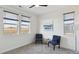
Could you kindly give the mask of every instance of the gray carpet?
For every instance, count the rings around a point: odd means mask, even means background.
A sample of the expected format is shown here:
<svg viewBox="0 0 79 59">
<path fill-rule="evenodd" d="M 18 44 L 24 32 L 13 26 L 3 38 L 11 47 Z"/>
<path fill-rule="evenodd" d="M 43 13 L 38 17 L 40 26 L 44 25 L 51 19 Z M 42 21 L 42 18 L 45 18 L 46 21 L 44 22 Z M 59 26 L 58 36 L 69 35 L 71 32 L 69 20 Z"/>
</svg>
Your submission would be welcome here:
<svg viewBox="0 0 79 59">
<path fill-rule="evenodd" d="M 46 44 L 30 44 L 32 45 L 25 46 L 15 49 L 11 51 L 9 51 L 3 54 L 74 54 L 74 52 L 70 50 L 61 48 L 59 50 L 56 46 L 56 48 L 54 52 L 52 45 L 51 47 L 51 44 L 49 48 Z"/>
</svg>

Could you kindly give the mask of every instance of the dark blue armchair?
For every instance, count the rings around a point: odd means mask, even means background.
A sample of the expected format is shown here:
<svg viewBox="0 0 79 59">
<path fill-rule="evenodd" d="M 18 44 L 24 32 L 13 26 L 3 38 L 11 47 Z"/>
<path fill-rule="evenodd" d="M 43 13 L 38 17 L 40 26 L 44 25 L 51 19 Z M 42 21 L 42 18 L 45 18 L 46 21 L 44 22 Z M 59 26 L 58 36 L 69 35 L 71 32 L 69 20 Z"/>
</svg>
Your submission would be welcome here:
<svg viewBox="0 0 79 59">
<path fill-rule="evenodd" d="M 35 43 L 43 43 L 43 35 L 41 34 L 36 34 L 36 35 L 35 39 L 36 37 Z"/>
<path fill-rule="evenodd" d="M 53 45 L 53 49 L 55 50 L 55 46 L 58 45 L 58 48 L 60 48 L 60 44 L 61 36 L 53 35 L 53 39 L 52 40 L 48 42 L 48 48 L 50 43 L 51 44 Z"/>
</svg>

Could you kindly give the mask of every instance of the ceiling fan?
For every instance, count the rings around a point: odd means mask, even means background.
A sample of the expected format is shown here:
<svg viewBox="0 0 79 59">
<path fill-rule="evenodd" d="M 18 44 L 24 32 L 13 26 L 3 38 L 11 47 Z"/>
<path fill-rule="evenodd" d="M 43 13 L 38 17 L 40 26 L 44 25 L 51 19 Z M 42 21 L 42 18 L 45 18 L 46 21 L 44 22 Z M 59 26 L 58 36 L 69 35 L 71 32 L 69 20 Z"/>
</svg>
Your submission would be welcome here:
<svg viewBox="0 0 79 59">
<path fill-rule="evenodd" d="M 39 6 L 43 7 L 47 7 L 49 5 L 32 5 L 28 8 L 38 7 L 36 6 L 40 7 Z"/>
<path fill-rule="evenodd" d="M 49 5 L 30 5 L 28 8 L 40 7 L 40 6 L 43 7 L 47 7 Z M 20 4 L 19 7 L 22 7 Z"/>
</svg>

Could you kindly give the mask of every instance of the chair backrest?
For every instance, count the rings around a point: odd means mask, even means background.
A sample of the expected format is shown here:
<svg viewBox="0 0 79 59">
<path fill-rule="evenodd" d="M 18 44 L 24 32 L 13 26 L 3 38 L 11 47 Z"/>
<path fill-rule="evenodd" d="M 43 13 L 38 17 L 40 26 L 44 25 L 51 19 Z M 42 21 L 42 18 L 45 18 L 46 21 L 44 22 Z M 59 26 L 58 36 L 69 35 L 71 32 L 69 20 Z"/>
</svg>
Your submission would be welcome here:
<svg viewBox="0 0 79 59">
<path fill-rule="evenodd" d="M 53 35 L 53 37 L 52 41 L 57 42 L 55 43 L 60 44 L 61 36 L 55 35 Z"/>
<path fill-rule="evenodd" d="M 43 37 L 43 35 L 41 34 L 36 34 L 36 39 L 42 39 Z"/>
</svg>

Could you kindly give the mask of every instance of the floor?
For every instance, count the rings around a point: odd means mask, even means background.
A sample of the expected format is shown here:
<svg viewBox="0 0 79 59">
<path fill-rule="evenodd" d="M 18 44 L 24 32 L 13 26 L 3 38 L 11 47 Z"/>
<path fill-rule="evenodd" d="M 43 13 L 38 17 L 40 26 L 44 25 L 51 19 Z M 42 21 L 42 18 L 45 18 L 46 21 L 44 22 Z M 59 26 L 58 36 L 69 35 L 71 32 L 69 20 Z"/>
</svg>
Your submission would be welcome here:
<svg viewBox="0 0 79 59">
<path fill-rule="evenodd" d="M 45 44 L 30 44 L 32 45 L 25 46 L 15 49 L 11 51 L 9 51 L 3 54 L 73 54 L 74 52 L 70 50 L 61 48 L 59 50 L 56 46 L 56 50 L 54 52 L 53 48 L 54 47 L 50 45 L 50 47 L 49 47 Z"/>
</svg>

